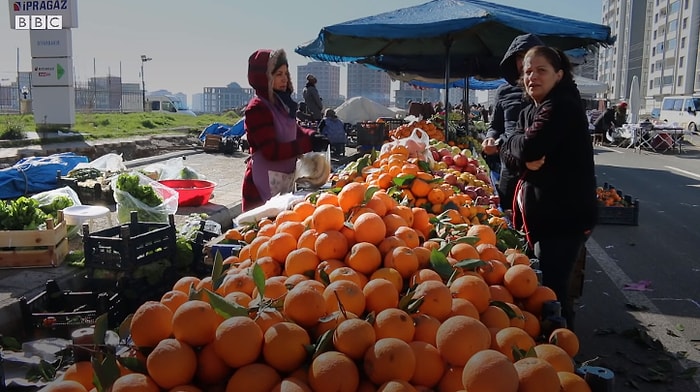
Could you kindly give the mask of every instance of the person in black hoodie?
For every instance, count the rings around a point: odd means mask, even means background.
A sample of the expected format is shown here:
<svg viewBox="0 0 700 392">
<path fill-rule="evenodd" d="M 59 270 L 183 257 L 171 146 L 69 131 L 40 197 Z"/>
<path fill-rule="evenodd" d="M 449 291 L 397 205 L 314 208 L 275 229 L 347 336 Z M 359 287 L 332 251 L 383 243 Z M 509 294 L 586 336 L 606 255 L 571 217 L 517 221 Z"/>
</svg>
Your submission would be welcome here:
<svg viewBox="0 0 700 392">
<path fill-rule="evenodd" d="M 523 61 L 523 85 L 530 103 L 521 111 L 515 133 L 501 146 L 500 155 L 509 170 L 522 173 L 516 187 L 513 206 L 513 225 L 525 232 L 528 242 L 540 262 L 544 285 L 553 289 L 562 305 L 562 314 L 566 319 L 569 328 L 574 329 L 574 311 L 570 290 L 575 262 L 597 221 L 596 179 L 593 152 L 585 110 L 571 70 L 571 63 L 562 51 L 544 46 L 537 46 L 527 52 Z"/>
<path fill-rule="evenodd" d="M 508 83 L 501 86 L 497 89 L 494 107 L 486 136 L 482 144 L 483 153 L 486 161 L 492 173 L 492 181 L 499 195 L 501 209 L 505 211 L 511 209 L 513 194 L 519 173 L 510 171 L 501 161 L 498 155 L 499 146 L 513 134 L 520 112 L 523 106 L 524 94 L 522 86 L 518 84 L 522 71 L 522 59 L 526 51 L 535 46 L 544 44 L 537 36 L 531 34 L 526 34 L 515 37 L 500 64 L 501 73 Z"/>
</svg>

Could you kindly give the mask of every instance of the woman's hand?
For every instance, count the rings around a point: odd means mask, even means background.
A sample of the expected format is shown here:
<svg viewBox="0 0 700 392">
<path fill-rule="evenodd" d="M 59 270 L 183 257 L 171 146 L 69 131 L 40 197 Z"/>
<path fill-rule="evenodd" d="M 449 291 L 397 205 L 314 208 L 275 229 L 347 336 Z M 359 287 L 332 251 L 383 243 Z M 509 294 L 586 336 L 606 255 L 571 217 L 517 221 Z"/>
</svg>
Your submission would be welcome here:
<svg viewBox="0 0 700 392">
<path fill-rule="evenodd" d="M 497 153 L 498 151 L 498 146 L 497 142 L 494 138 L 491 137 L 485 138 L 482 143 L 482 151 L 487 155 L 492 155 Z"/>
<path fill-rule="evenodd" d="M 544 164 L 545 162 L 545 158 L 544 155 L 541 159 L 534 161 L 526 162 L 526 168 L 531 171 L 535 171 L 539 170 Z"/>
</svg>

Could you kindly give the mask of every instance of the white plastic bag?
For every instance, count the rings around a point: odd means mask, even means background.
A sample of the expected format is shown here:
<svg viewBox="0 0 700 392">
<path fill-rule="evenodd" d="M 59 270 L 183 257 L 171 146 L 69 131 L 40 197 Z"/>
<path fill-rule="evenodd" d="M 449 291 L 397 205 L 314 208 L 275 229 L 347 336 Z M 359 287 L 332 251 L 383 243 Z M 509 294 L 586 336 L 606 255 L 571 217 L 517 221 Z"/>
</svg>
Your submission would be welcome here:
<svg viewBox="0 0 700 392">
<path fill-rule="evenodd" d="M 430 138 L 426 132 L 419 128 L 414 128 L 411 134 L 405 138 L 396 139 L 383 145 L 381 150 L 381 154 L 386 153 L 396 146 L 400 145 L 406 147 L 409 153 L 409 157 L 414 158 L 418 158 L 428 162 L 432 162 L 433 158 L 428 148 L 430 140 Z"/>
<path fill-rule="evenodd" d="M 130 223 L 130 211 L 137 211 L 138 219 L 139 222 L 145 222 L 168 223 L 168 216 L 176 213 L 178 206 L 179 195 L 177 191 L 158 182 L 137 171 L 122 174 L 134 174 L 138 176 L 140 185 L 144 185 L 151 186 L 163 201 L 159 206 L 150 206 L 141 201 L 126 191 L 117 188 L 117 183 L 119 176 L 114 177 L 110 185 L 114 192 L 114 198 L 116 202 L 117 218 L 120 223 Z"/>
<path fill-rule="evenodd" d="M 182 179 L 204 179 L 204 176 L 198 173 L 191 168 L 185 165 L 185 161 L 184 157 L 179 157 L 175 158 L 172 158 L 166 161 L 151 164 L 140 170 L 151 178 L 157 180 Z"/>
<path fill-rule="evenodd" d="M 113 153 L 109 153 L 104 155 L 103 155 L 90 162 L 84 163 L 80 163 L 75 166 L 75 169 L 84 168 L 92 168 L 97 169 L 103 172 L 112 172 L 110 173 L 120 172 L 126 170 L 122 155 Z"/>
</svg>

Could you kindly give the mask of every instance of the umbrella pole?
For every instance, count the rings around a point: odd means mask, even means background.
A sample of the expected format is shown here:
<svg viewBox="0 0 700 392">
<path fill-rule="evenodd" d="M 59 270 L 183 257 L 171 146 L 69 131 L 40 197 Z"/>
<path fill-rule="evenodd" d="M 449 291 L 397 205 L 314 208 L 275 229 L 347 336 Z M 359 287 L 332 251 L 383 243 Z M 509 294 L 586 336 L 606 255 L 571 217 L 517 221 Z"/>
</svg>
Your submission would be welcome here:
<svg viewBox="0 0 700 392">
<path fill-rule="evenodd" d="M 444 107 L 445 111 L 444 125 L 445 129 L 445 135 L 448 142 L 450 138 L 448 123 L 449 113 L 449 91 L 450 69 L 450 60 L 452 40 L 448 37 L 445 41 L 446 50 L 445 65 L 445 103 Z"/>
</svg>

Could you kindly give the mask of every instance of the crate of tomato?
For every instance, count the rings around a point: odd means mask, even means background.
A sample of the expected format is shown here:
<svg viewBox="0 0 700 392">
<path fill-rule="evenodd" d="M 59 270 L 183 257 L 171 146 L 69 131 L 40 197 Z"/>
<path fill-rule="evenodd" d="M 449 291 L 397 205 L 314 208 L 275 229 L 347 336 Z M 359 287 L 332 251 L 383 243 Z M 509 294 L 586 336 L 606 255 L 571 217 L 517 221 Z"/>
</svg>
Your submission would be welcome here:
<svg viewBox="0 0 700 392">
<path fill-rule="evenodd" d="M 625 194 L 620 190 L 605 182 L 602 187 L 598 187 L 596 192 L 598 201 L 598 224 L 623 225 L 638 225 L 639 209 L 639 200 Z"/>
</svg>

